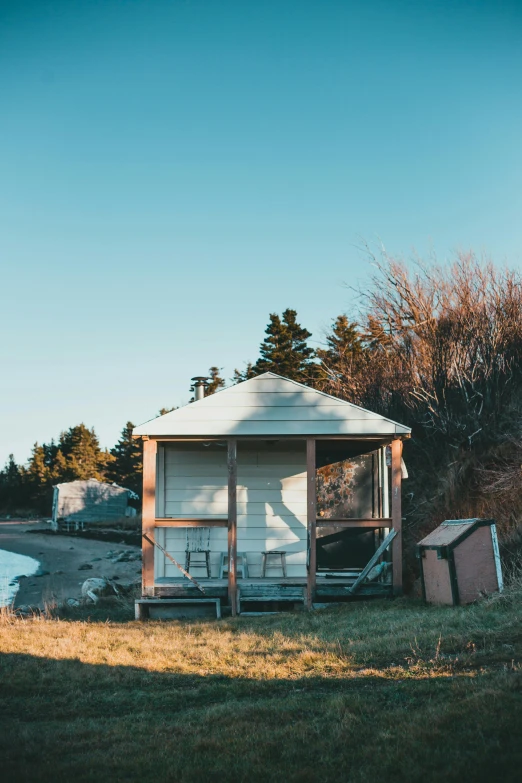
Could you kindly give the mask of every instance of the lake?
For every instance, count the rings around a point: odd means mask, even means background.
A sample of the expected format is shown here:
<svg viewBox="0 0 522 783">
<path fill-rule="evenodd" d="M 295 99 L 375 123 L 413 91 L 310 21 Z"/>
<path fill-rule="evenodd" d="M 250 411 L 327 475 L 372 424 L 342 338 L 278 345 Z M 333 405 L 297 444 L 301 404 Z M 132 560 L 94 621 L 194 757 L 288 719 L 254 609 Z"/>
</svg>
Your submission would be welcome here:
<svg viewBox="0 0 522 783">
<path fill-rule="evenodd" d="M 18 590 L 18 583 L 15 578 L 22 575 L 28 576 L 32 576 L 38 571 L 40 564 L 37 560 L 27 556 L 14 553 L 0 549 L 0 607 L 9 605 L 13 600 Z"/>
</svg>

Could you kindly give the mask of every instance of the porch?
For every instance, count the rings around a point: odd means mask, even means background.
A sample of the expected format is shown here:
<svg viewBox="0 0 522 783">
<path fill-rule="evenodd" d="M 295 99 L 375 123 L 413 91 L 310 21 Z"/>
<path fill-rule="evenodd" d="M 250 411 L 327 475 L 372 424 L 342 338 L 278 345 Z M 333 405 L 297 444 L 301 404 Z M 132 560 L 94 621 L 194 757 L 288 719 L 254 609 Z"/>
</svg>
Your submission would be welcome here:
<svg viewBox="0 0 522 783">
<path fill-rule="evenodd" d="M 165 415 L 135 430 L 144 439 L 143 546 L 143 599 L 220 599 L 233 615 L 254 602 L 293 603 L 310 608 L 317 603 L 352 599 L 356 596 L 401 594 L 402 588 L 401 499 L 401 469 L 402 438 L 409 435 L 407 428 L 352 405 L 269 373 Z M 285 553 L 286 571 L 263 573 L 263 555 L 274 550 Z M 195 550 L 204 553 L 203 568 L 187 564 L 194 529 L 208 541 Z M 238 567 L 238 556 L 245 555 L 249 569 L 243 573 Z M 228 572 L 225 580 L 220 572 L 225 558 Z"/>
</svg>

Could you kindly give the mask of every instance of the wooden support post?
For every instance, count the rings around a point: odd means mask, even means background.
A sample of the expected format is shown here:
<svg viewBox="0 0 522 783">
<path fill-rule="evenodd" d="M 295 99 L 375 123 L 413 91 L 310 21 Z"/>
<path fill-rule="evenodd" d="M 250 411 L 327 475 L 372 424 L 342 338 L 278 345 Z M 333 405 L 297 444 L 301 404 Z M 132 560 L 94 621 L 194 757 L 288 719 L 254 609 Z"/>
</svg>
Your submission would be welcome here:
<svg viewBox="0 0 522 783">
<path fill-rule="evenodd" d="M 402 440 L 396 439 L 391 442 L 391 511 L 392 525 L 397 534 L 394 539 L 392 545 L 393 591 L 395 595 L 401 595 L 403 590 L 403 583 L 402 542 L 402 518 L 401 485 L 402 473 L 401 469 L 402 447 Z"/>
<path fill-rule="evenodd" d="M 381 517 L 379 498 L 379 451 L 372 452 L 372 517 L 377 518 Z"/>
<path fill-rule="evenodd" d="M 143 484 L 142 507 L 142 533 L 150 532 L 154 534 L 156 511 L 156 468 L 157 440 L 143 439 Z M 142 596 L 154 596 L 154 544 L 142 537 Z"/>
<path fill-rule="evenodd" d="M 228 452 L 227 456 L 228 476 L 228 592 L 229 602 L 233 616 L 237 615 L 237 440 L 228 440 Z"/>
<path fill-rule="evenodd" d="M 312 609 L 312 604 L 315 597 L 316 581 L 316 517 L 317 511 L 316 507 L 317 503 L 316 476 L 316 444 L 314 439 L 307 439 L 306 446 L 307 470 L 307 540 L 308 544 L 307 563 L 307 607 Z"/>
</svg>

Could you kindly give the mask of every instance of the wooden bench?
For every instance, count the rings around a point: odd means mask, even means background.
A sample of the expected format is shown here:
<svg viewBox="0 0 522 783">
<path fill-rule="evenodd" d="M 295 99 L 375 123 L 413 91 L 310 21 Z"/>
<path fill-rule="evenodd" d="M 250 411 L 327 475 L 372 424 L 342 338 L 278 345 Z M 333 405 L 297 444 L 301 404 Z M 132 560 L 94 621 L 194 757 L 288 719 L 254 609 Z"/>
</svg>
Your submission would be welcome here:
<svg viewBox="0 0 522 783">
<path fill-rule="evenodd" d="M 238 613 L 241 613 L 241 602 L 252 602 L 261 603 L 280 602 L 305 603 L 306 599 L 306 588 L 298 586 L 270 584 L 272 585 L 239 585 L 237 593 L 237 605 Z"/>
<path fill-rule="evenodd" d="M 208 605 L 214 606 L 217 619 L 221 619 L 221 599 L 209 598 L 177 599 L 152 599 L 137 599 L 135 602 L 135 620 L 144 620 L 150 618 L 150 609 L 154 608 L 154 613 L 158 619 L 180 619 L 201 616 L 208 616 Z M 183 612 L 183 607 L 188 605 L 192 606 L 196 611 Z M 159 612 L 155 611 L 156 608 L 165 609 L 165 612 Z M 176 609 L 181 610 L 176 613 Z M 197 611 L 198 607 L 201 611 Z"/>
</svg>

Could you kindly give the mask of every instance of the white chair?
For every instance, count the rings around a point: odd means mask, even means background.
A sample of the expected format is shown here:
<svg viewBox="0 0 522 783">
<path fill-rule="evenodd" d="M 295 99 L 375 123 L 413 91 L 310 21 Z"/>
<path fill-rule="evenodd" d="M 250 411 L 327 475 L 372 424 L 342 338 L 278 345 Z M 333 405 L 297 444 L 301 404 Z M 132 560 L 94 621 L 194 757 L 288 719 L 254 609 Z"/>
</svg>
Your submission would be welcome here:
<svg viewBox="0 0 522 783">
<path fill-rule="evenodd" d="M 244 552 L 237 552 L 236 575 L 244 578 L 248 578 L 248 569 L 247 554 Z M 219 577 L 220 579 L 224 578 L 225 572 L 228 576 L 228 553 L 224 552 L 221 555 L 221 559 Z"/>
</svg>

